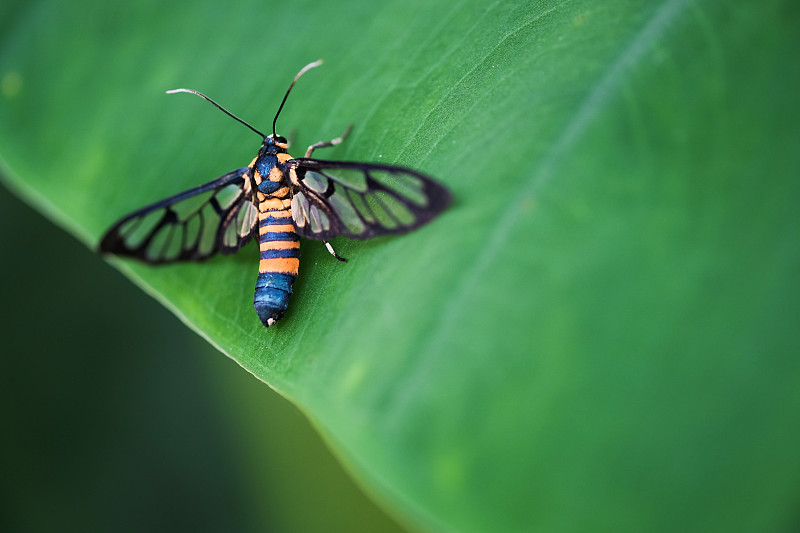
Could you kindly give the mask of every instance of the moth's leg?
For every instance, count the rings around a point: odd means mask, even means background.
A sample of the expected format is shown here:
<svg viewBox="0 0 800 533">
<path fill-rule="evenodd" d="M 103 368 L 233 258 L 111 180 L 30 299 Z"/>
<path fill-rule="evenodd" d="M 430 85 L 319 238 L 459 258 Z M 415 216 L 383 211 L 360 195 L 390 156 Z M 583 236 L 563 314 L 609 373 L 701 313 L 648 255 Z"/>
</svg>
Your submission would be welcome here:
<svg viewBox="0 0 800 533">
<path fill-rule="evenodd" d="M 319 142 L 314 144 L 309 147 L 304 157 L 309 158 L 312 154 L 315 149 L 326 147 L 334 146 L 340 144 L 349 134 L 352 129 L 352 124 L 349 124 L 345 132 L 339 137 L 330 141 L 324 142 Z"/>
<path fill-rule="evenodd" d="M 341 261 L 345 262 L 349 261 L 345 258 L 340 256 L 336 253 L 331 245 L 328 241 L 324 240 L 322 240 L 330 254 L 334 256 L 337 259 Z"/>
</svg>

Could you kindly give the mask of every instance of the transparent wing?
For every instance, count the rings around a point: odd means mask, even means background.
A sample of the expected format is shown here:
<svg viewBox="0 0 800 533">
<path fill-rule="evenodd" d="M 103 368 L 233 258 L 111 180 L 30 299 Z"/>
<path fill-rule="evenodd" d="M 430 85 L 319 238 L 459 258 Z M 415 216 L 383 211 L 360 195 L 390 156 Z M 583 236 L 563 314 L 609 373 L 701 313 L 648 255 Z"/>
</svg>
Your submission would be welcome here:
<svg viewBox="0 0 800 533">
<path fill-rule="evenodd" d="M 245 167 L 228 173 L 212 181 L 138 210 L 124 217 L 110 228 L 100 241 L 100 252 L 133 257 L 148 263 L 157 264 L 178 261 L 201 261 L 218 252 L 231 253 L 237 250 L 252 238 L 257 230 L 257 209 L 252 200 L 251 183 L 251 168 Z"/>
<path fill-rule="evenodd" d="M 403 233 L 414 230 L 430 221 L 449 205 L 452 197 L 447 189 L 432 178 L 413 170 L 397 166 L 367 163 L 325 161 L 298 157 L 296 170 L 299 183 L 295 183 L 293 188 L 292 213 L 298 233 L 303 237 L 326 240 L 342 235 L 357 239 L 365 239 L 382 235 Z"/>
</svg>

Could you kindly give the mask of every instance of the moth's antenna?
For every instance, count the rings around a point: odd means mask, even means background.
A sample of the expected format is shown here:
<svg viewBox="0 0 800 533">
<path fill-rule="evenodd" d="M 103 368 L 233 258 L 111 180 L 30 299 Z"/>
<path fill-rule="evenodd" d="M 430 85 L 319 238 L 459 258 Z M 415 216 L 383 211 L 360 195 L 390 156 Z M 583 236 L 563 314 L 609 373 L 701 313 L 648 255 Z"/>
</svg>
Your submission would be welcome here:
<svg viewBox="0 0 800 533">
<path fill-rule="evenodd" d="M 287 99 L 290 92 L 297 81 L 304 73 L 313 68 L 320 66 L 323 62 L 321 59 L 314 62 L 308 64 L 301 69 L 295 77 L 291 83 L 281 103 L 273 121 L 273 136 L 277 136 L 276 131 L 276 125 L 277 119 Z"/>
<path fill-rule="evenodd" d="M 172 94 L 176 93 L 183 92 L 189 93 L 197 95 L 201 97 L 212 104 L 225 113 L 239 122 L 243 124 L 258 134 L 263 138 L 265 138 L 265 135 L 243 120 L 234 115 L 210 98 L 203 94 L 197 91 L 183 88 L 171 90 L 166 91 L 167 94 Z"/>
</svg>

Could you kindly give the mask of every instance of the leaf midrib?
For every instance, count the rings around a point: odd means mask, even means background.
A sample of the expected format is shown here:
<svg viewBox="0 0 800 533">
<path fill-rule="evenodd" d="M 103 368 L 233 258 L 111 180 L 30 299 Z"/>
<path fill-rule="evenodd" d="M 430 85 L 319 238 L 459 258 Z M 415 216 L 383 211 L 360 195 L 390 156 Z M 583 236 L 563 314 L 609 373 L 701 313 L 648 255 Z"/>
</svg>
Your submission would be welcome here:
<svg viewBox="0 0 800 533">
<path fill-rule="evenodd" d="M 524 205 L 538 189 L 548 183 L 560 161 L 588 128 L 604 106 L 610 102 L 625 73 L 641 59 L 652 44 L 667 30 L 670 23 L 683 13 L 692 0 L 668 0 L 646 21 L 644 25 L 621 50 L 616 59 L 601 75 L 598 81 L 562 127 L 561 133 L 544 158 L 534 163 L 528 176 L 518 189 L 509 193 L 507 197 L 515 199 L 511 207 L 504 211 L 491 228 L 479 255 L 463 273 L 452 298 L 446 300 L 441 311 L 430 315 L 440 317 L 439 322 L 420 343 L 416 364 L 411 365 L 406 387 L 402 388 L 387 407 L 386 417 L 391 417 L 404 409 L 419 393 L 414 384 L 425 383 L 420 377 L 430 372 L 429 366 L 437 359 L 431 355 L 438 353 L 456 328 L 460 316 L 459 311 L 468 307 L 465 300 L 473 295 L 469 288 L 478 285 L 500 251 L 506 247 L 506 242 L 524 212 Z"/>
</svg>

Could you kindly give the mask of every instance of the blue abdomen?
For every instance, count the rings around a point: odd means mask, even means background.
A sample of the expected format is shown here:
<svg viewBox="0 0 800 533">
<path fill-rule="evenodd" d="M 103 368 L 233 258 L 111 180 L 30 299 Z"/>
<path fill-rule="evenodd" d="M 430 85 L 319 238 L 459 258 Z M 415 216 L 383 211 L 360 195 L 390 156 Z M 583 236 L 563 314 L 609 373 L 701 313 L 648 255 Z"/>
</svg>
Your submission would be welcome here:
<svg viewBox="0 0 800 533">
<path fill-rule="evenodd" d="M 260 273 L 257 280 L 254 299 L 254 306 L 257 313 L 264 326 L 268 327 L 283 316 L 288 306 L 289 301 L 295 276 L 290 274 L 270 272 Z"/>
</svg>

